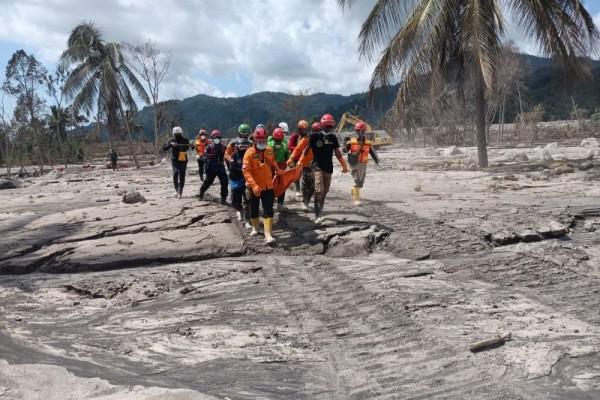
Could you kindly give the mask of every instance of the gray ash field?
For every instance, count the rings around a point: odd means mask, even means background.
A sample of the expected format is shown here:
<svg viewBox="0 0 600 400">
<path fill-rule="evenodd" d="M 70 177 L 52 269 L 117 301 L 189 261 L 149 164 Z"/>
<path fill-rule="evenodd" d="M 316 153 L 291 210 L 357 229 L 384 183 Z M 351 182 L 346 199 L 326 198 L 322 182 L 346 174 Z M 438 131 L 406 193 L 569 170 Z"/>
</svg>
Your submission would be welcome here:
<svg viewBox="0 0 600 400">
<path fill-rule="evenodd" d="M 18 182 L 20 188 L 0 190 L 0 399 L 600 399 L 600 232 L 600 166 L 586 164 L 590 148 L 553 144 L 546 147 L 553 160 L 544 159 L 541 148 L 490 149 L 491 168 L 484 171 L 472 168 L 473 147 L 449 151 L 392 147 L 381 151 L 382 167 L 369 166 L 362 207 L 350 203 L 351 178 L 336 170 L 323 224 L 317 226 L 288 194 L 290 213 L 275 215 L 276 246 L 265 246 L 261 237 L 250 238 L 232 210 L 211 199 L 197 201 L 198 177 L 191 169 L 183 200 L 171 198 L 169 164 L 114 172 L 99 168 L 88 170 L 78 168 Z M 471 344 L 511 332 L 510 341 L 472 353 Z M 122 194 L 136 190 L 146 198 L 146 203 L 124 204 Z M 218 187 L 208 193 L 216 199 Z"/>
</svg>

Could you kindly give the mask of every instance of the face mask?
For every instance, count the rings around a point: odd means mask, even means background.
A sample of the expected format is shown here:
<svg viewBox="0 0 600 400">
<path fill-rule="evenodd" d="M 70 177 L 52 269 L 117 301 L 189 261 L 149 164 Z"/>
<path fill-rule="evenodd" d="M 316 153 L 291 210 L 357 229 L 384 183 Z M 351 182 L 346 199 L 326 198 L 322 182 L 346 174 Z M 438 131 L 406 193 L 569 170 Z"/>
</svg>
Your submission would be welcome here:
<svg viewBox="0 0 600 400">
<path fill-rule="evenodd" d="M 217 139 L 219 138 L 215 139 L 214 140 L 215 145 L 216 144 L 220 144 L 221 140 L 222 139 Z"/>
<path fill-rule="evenodd" d="M 266 145 L 267 144 L 263 143 L 258 144 L 257 142 L 256 147 L 260 150 L 264 150 L 266 149 Z"/>
<path fill-rule="evenodd" d="M 201 136 L 200 139 L 204 141 L 205 139 L 206 141 L 206 136 Z"/>
</svg>

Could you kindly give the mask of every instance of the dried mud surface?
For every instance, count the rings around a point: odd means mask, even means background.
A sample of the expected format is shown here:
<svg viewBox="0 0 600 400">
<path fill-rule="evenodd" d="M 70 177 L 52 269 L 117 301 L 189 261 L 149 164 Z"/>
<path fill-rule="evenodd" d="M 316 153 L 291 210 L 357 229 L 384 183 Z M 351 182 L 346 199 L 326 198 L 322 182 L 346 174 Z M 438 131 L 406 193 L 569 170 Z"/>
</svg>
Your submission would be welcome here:
<svg viewBox="0 0 600 400">
<path fill-rule="evenodd" d="M 553 161 L 534 161 L 539 149 L 492 149 L 492 167 L 486 171 L 472 170 L 469 164 L 475 149 L 461 148 L 459 154 L 445 157 L 443 149 L 388 149 L 381 154 L 383 166 L 370 168 L 361 208 L 349 204 L 350 178 L 336 171 L 323 225 L 316 225 L 288 193 L 289 212 L 276 214 L 276 246 L 264 246 L 262 237 L 250 238 L 231 210 L 210 200 L 198 201 L 194 196 L 199 182 L 191 168 L 185 199 L 172 199 L 167 165 L 119 172 L 71 169 L 62 176 L 44 177 L 21 182 L 18 189 L 0 190 L 0 399 L 596 399 L 600 397 L 600 274 L 599 257 L 600 193 L 595 180 L 600 168 L 577 169 L 589 149 L 550 145 Z M 510 341 L 472 354 L 470 344 L 510 332 Z M 139 191 L 147 202 L 127 205 L 120 200 L 127 191 Z M 531 162 L 511 162 L 516 153 L 526 153 Z M 557 167 L 574 164 L 572 173 Z"/>
</svg>

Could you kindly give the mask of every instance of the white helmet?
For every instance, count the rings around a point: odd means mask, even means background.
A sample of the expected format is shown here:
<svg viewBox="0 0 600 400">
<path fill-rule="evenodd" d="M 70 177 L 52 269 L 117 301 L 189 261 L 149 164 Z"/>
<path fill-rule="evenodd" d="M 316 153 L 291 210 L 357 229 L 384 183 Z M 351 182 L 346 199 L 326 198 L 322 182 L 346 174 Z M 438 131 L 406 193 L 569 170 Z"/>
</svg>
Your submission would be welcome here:
<svg viewBox="0 0 600 400">
<path fill-rule="evenodd" d="M 284 132 L 285 133 L 289 133 L 289 128 L 287 123 L 286 122 L 282 122 L 278 125 Z"/>
<path fill-rule="evenodd" d="M 181 127 L 177 126 L 175 126 L 174 128 L 173 126 L 172 133 L 174 135 L 179 134 L 183 134 L 183 131 Z"/>
</svg>

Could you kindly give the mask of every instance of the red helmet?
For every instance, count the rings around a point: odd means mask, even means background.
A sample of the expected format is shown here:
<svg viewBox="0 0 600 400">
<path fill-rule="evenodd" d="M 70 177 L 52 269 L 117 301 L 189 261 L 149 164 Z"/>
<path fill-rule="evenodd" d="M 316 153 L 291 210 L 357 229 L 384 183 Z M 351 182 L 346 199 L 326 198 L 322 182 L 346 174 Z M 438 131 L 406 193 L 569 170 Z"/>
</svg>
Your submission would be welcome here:
<svg viewBox="0 0 600 400">
<path fill-rule="evenodd" d="M 355 132 L 362 133 L 366 132 L 366 124 L 363 122 L 357 122 L 354 128 Z"/>
<path fill-rule="evenodd" d="M 322 127 L 334 127 L 336 124 L 336 122 L 334 118 L 331 114 L 324 114 L 321 118 L 320 123 Z"/>
<path fill-rule="evenodd" d="M 222 136 L 222 135 L 220 131 L 215 129 L 211 133 L 211 138 L 214 139 L 219 138 L 219 140 Z"/>
<path fill-rule="evenodd" d="M 314 122 L 311 127 L 311 132 L 320 132 L 322 128 L 320 123 L 318 122 Z"/>
<path fill-rule="evenodd" d="M 298 129 L 301 130 L 307 130 L 308 128 L 308 122 L 305 120 L 300 120 L 298 123 Z"/>
<path fill-rule="evenodd" d="M 256 129 L 253 135 L 253 139 L 256 141 L 257 140 L 266 140 L 267 138 L 266 130 L 264 128 L 260 127 Z"/>
<path fill-rule="evenodd" d="M 285 135 L 283 129 L 281 128 L 276 128 L 273 132 L 273 139 L 278 140 L 283 140 Z"/>
</svg>

